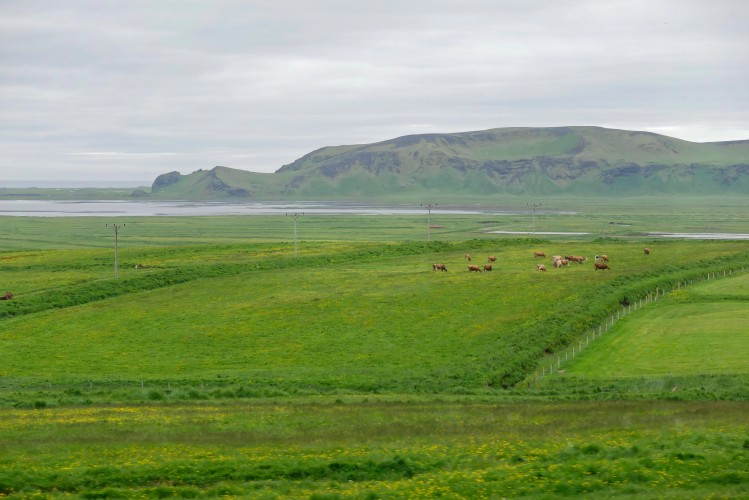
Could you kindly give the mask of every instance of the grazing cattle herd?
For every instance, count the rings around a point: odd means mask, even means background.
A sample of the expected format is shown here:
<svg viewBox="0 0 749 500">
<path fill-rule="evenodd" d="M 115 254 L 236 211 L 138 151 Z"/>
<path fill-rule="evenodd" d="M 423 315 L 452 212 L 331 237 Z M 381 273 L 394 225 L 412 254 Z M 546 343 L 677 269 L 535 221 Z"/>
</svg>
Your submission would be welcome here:
<svg viewBox="0 0 749 500">
<path fill-rule="evenodd" d="M 582 256 L 570 255 L 562 257 L 561 255 L 554 255 L 551 260 L 554 268 L 561 268 L 569 265 L 570 262 L 575 262 L 582 265 L 588 258 Z M 594 262 L 594 270 L 612 270 L 609 266 L 609 259 L 608 255 L 603 254 L 601 255 L 595 255 Z M 477 265 L 468 265 L 468 272 L 475 272 L 492 271 L 494 267 L 490 264 L 484 264 L 483 269 Z M 447 271 L 445 264 L 432 264 L 433 271 Z M 534 251 L 533 254 L 534 259 L 540 257 L 545 258 L 545 251 Z M 546 266 L 543 264 L 536 264 L 536 271 L 546 271 Z M 488 257 L 488 261 L 493 263 L 497 261 L 497 257 L 493 255 Z M 644 250 L 644 255 L 650 255 L 651 249 L 646 247 Z M 471 261 L 471 255 L 465 254 L 466 261 Z"/>
</svg>

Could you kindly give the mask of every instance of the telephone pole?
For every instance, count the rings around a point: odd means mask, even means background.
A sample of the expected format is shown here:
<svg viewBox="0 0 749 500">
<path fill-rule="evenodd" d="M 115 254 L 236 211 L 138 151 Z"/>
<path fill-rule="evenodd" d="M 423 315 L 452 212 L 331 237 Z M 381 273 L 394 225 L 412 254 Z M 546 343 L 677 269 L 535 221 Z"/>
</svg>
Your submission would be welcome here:
<svg viewBox="0 0 749 500">
<path fill-rule="evenodd" d="M 527 206 L 532 208 L 532 236 L 536 237 L 535 236 L 535 225 L 536 209 L 541 207 L 541 203 L 534 203 L 530 204 L 530 202 Z"/>
<path fill-rule="evenodd" d="M 293 218 L 294 222 L 294 257 L 297 257 L 297 220 L 300 216 L 304 215 L 304 211 L 300 213 L 288 213 L 284 214 L 287 216 L 291 216 Z"/>
<path fill-rule="evenodd" d="M 431 232 L 430 234 L 431 224 L 430 220 L 431 218 L 431 209 L 437 206 L 437 204 L 426 204 L 422 203 L 420 206 L 427 209 L 428 213 L 427 229 L 428 237 L 428 241 L 431 241 Z"/>
<path fill-rule="evenodd" d="M 114 275 L 115 279 L 118 279 L 118 233 L 120 228 L 125 226 L 125 224 L 106 224 L 107 227 L 112 227 L 114 231 L 115 238 L 115 242 L 114 246 L 115 250 L 114 269 Z"/>
</svg>

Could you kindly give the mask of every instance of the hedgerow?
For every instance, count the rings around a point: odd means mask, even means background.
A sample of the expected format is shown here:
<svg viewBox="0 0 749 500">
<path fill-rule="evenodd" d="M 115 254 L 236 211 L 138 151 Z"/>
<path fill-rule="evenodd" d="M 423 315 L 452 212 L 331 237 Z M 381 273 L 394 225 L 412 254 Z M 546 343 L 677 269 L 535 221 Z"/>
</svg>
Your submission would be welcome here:
<svg viewBox="0 0 749 500">
<path fill-rule="evenodd" d="M 489 359 L 487 385 L 508 388 L 517 384 L 531 375 L 544 355 L 562 350 L 579 337 L 581 333 L 600 325 L 620 308 L 650 295 L 675 288 L 684 284 L 704 279 L 708 274 L 740 271 L 749 266 L 749 252 L 736 255 L 722 256 L 714 259 L 698 261 L 691 265 L 681 265 L 665 266 L 657 272 L 651 271 L 644 273 L 619 277 L 588 292 L 574 305 L 565 304 L 554 309 L 550 314 L 540 318 L 530 325 L 524 325 L 507 334 L 509 339 L 507 347 Z"/>
</svg>

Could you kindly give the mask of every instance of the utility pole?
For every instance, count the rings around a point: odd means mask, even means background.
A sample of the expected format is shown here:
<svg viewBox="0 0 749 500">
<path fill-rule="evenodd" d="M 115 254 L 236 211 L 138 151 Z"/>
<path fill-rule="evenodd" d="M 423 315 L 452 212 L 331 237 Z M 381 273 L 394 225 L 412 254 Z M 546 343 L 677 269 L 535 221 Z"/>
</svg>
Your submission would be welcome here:
<svg viewBox="0 0 749 500">
<path fill-rule="evenodd" d="M 431 224 L 430 220 L 431 218 L 431 209 L 437 206 L 437 204 L 426 204 L 422 203 L 420 206 L 427 209 L 428 213 L 427 229 L 428 237 L 428 241 L 431 241 L 431 232 L 430 234 Z"/>
<path fill-rule="evenodd" d="M 125 226 L 125 224 L 106 224 L 107 227 L 111 227 L 114 229 L 115 239 L 115 243 L 114 248 L 115 248 L 114 271 L 114 275 L 115 279 L 118 279 L 118 233 L 120 228 Z"/>
<path fill-rule="evenodd" d="M 540 203 L 535 203 L 535 202 L 531 204 L 527 204 L 527 206 L 532 208 L 532 234 L 535 238 L 535 225 L 536 209 L 542 206 L 541 205 Z"/>
<path fill-rule="evenodd" d="M 305 213 L 302 212 L 300 213 L 288 213 L 284 214 L 287 216 L 291 216 L 293 218 L 294 222 L 294 257 L 297 257 L 297 219 Z"/>
</svg>

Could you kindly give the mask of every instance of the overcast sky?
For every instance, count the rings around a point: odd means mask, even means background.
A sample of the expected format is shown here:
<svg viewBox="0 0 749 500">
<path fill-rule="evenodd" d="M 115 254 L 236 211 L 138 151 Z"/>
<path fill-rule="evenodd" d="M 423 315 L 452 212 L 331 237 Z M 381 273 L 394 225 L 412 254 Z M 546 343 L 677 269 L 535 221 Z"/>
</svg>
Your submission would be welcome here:
<svg viewBox="0 0 749 500">
<path fill-rule="evenodd" d="M 749 139 L 749 2 L 742 0 L 562 0 L 376 0 L 246 0 L 64 0 L 0 0 L 0 186 L 72 182 L 82 185 L 150 185 L 158 174 L 176 170 L 184 174 L 218 165 L 269 173 L 322 146 L 369 143 L 415 133 L 459 132 L 500 127 L 586 125 L 652 131 L 696 142 Z"/>
</svg>

